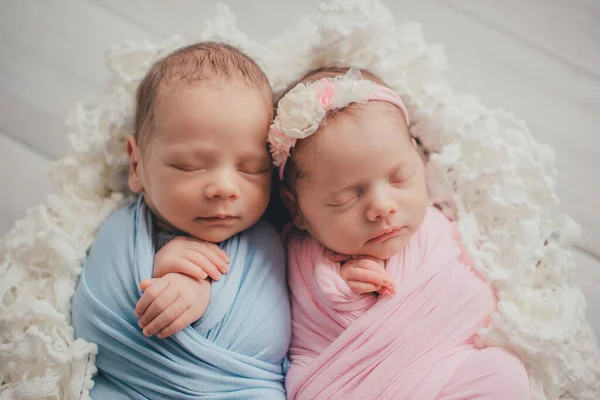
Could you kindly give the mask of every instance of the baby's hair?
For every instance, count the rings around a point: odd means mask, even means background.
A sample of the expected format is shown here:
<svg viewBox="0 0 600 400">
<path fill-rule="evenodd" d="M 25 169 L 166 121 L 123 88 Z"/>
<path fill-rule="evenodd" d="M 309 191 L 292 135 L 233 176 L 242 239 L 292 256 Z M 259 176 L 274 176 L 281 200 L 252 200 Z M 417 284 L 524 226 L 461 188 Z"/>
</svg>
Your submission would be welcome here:
<svg viewBox="0 0 600 400">
<path fill-rule="evenodd" d="M 293 148 L 287 161 L 284 173 L 284 184 L 295 193 L 295 184 L 298 179 L 306 178 L 307 174 L 300 164 L 299 159 L 306 161 L 315 135 L 299 141 L 297 145 Z M 337 76 L 343 76 L 349 71 L 350 67 L 334 67 L 324 67 L 311 71 L 305 75 L 298 81 L 289 87 L 284 93 L 284 95 L 299 83 L 312 83 L 324 78 L 333 78 Z M 356 115 L 361 113 L 365 108 L 365 104 L 353 103 L 348 106 L 339 110 L 332 110 L 327 113 L 320 126 L 326 126 L 328 122 L 334 121 L 337 115 L 345 114 Z M 360 69 L 362 77 L 384 87 L 389 87 L 381 78 L 366 70 Z"/>
<path fill-rule="evenodd" d="M 272 93 L 267 77 L 255 61 L 245 54 L 232 46 L 226 44 L 211 42 L 204 42 L 195 44 L 179 49 L 153 64 L 141 82 L 137 90 L 134 134 L 143 153 L 157 127 L 157 122 L 155 116 L 157 101 L 161 88 L 166 87 L 193 86 L 213 78 L 238 79 L 249 87 L 266 94 L 267 102 L 272 102 Z"/>
</svg>

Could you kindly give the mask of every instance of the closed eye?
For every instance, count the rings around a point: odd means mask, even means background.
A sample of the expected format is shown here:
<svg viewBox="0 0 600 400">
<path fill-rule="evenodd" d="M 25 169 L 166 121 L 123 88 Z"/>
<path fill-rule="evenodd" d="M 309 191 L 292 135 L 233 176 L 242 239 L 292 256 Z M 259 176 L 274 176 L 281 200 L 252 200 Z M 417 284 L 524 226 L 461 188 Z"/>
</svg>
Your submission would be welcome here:
<svg viewBox="0 0 600 400">
<path fill-rule="evenodd" d="M 390 182 L 393 184 L 400 184 L 405 182 L 411 179 L 416 173 L 416 169 L 412 169 L 408 170 L 402 170 L 392 175 L 391 179 L 390 177 Z"/>
<path fill-rule="evenodd" d="M 258 175 L 265 174 L 269 172 L 270 168 L 245 168 L 247 169 L 242 169 L 240 172 L 251 175 Z"/>
<path fill-rule="evenodd" d="M 169 166 L 179 171 L 186 172 L 202 171 L 206 169 L 205 168 L 193 166 L 184 165 L 174 164 L 169 164 Z"/>
<path fill-rule="evenodd" d="M 333 207 L 339 207 L 351 204 L 353 202 L 357 199 L 358 199 L 359 195 L 358 193 L 354 193 L 354 194 L 343 197 L 344 198 L 337 199 L 328 204 L 328 206 Z"/>
<path fill-rule="evenodd" d="M 269 172 L 271 168 L 270 163 L 266 165 L 265 164 L 247 165 L 240 167 L 240 172 L 250 175 L 260 175 L 265 174 Z"/>
<path fill-rule="evenodd" d="M 262 158 L 253 158 L 253 159 L 245 161 L 239 164 L 238 169 L 241 173 L 252 175 L 260 175 L 268 173 L 271 169 L 271 163 L 270 159 Z"/>
</svg>

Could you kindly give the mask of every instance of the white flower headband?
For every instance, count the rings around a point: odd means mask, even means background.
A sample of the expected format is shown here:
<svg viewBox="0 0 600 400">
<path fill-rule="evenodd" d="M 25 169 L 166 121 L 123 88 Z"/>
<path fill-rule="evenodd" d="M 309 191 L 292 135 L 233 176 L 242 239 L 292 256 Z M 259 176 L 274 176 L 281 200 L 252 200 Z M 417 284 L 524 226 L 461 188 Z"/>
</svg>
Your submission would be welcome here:
<svg viewBox="0 0 600 400">
<path fill-rule="evenodd" d="M 298 139 L 303 139 L 314 134 L 328 111 L 347 107 L 350 103 L 363 103 L 369 101 L 384 101 L 396 105 L 402 112 L 405 122 L 409 125 L 408 113 L 400 97 L 393 90 L 364 79 L 357 68 L 351 68 L 344 76 L 337 76 L 333 78 L 324 78 L 312 83 L 300 83 L 291 90 L 278 102 L 277 115 L 270 127 L 268 137 L 274 165 L 279 168 L 279 178 L 283 180 L 285 165 L 290 155 L 291 148 L 295 146 Z"/>
</svg>

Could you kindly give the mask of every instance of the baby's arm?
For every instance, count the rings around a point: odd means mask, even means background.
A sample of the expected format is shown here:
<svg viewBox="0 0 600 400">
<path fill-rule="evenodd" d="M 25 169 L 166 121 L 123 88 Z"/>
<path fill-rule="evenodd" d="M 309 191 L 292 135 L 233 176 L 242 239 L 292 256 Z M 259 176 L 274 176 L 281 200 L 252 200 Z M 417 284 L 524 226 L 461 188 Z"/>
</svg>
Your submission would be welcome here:
<svg viewBox="0 0 600 400">
<path fill-rule="evenodd" d="M 153 279 L 148 279 L 141 282 L 140 287 L 144 292 L 135 309 L 136 316 L 140 317 L 139 325 L 147 336 L 151 336 L 157 333 L 159 338 L 167 337 L 181 330 L 201 317 L 207 309 L 210 297 L 210 282 L 207 277 L 217 280 L 228 270 L 228 258 L 224 251 L 214 244 L 185 237 L 177 237 L 160 249 L 155 256 Z"/>
</svg>

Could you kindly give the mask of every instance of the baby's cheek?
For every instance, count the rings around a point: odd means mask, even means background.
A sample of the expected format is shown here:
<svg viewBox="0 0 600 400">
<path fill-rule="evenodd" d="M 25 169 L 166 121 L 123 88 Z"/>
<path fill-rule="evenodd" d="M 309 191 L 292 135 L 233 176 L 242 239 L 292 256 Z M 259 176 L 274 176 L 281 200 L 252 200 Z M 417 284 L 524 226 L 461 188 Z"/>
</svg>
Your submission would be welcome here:
<svg viewBox="0 0 600 400">
<path fill-rule="evenodd" d="M 242 199 L 245 203 L 246 210 L 252 214 L 262 214 L 265 210 L 268 204 L 270 193 L 269 183 L 262 180 L 255 182 L 247 182 L 242 189 Z"/>
<path fill-rule="evenodd" d="M 330 220 L 324 220 L 326 232 L 325 233 L 329 239 L 335 243 L 335 248 L 340 252 L 346 254 L 352 254 L 363 245 L 364 240 L 362 240 L 365 235 L 364 228 L 360 223 L 350 216 L 340 216 Z"/>
<path fill-rule="evenodd" d="M 180 206 L 187 202 L 194 202 L 199 198 L 198 194 L 193 192 L 198 192 L 201 190 L 201 186 L 196 186 L 188 183 L 175 181 L 175 182 L 166 183 L 162 190 L 161 194 L 164 198 L 165 202 L 172 206 Z"/>
<path fill-rule="evenodd" d="M 197 208 L 195 207 L 191 207 L 194 203 L 197 207 L 200 197 L 198 193 L 201 189 L 200 187 L 181 182 L 170 182 L 161 187 L 160 193 L 156 194 L 160 200 L 160 204 L 156 204 L 159 210 L 165 217 L 178 219 L 179 216 L 191 211 L 190 208 Z"/>
</svg>

